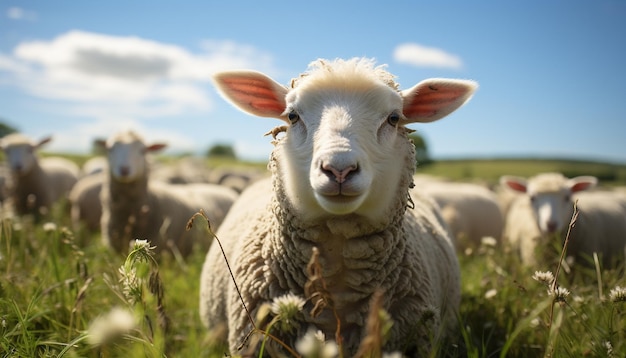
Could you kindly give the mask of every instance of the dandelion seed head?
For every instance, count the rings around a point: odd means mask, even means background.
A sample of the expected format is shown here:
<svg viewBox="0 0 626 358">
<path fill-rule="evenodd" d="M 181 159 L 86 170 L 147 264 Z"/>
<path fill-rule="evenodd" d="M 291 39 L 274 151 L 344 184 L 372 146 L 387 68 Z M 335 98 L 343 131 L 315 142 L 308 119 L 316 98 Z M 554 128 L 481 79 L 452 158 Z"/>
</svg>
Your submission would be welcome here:
<svg viewBox="0 0 626 358">
<path fill-rule="evenodd" d="M 625 288 L 619 286 L 614 287 L 609 293 L 609 298 L 612 302 L 616 303 L 619 302 L 626 302 L 626 288 Z"/>
<path fill-rule="evenodd" d="M 53 232 L 57 230 L 57 226 L 56 223 L 52 222 L 47 222 L 43 224 L 43 230 L 48 233 L 51 232 Z"/>
<path fill-rule="evenodd" d="M 494 237 L 488 236 L 487 237 L 483 237 L 481 240 L 481 245 L 483 246 L 490 247 L 494 247 L 497 245 L 497 241 Z"/>
<path fill-rule="evenodd" d="M 124 334 L 128 333 L 137 326 L 136 320 L 132 313 L 125 309 L 117 307 L 107 313 L 96 318 L 90 325 L 87 332 L 88 338 L 88 342 L 93 345 L 100 345 L 108 342 Z"/>
</svg>

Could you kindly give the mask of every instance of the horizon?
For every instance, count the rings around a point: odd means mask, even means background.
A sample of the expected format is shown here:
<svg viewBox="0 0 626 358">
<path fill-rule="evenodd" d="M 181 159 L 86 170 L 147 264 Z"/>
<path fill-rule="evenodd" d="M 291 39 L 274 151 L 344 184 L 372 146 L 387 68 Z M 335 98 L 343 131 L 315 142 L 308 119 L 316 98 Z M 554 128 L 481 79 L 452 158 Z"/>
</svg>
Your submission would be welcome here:
<svg viewBox="0 0 626 358">
<path fill-rule="evenodd" d="M 476 94 L 467 104 L 439 122 L 409 126 L 424 137 L 433 160 L 464 157 L 523 157 L 579 159 L 626 164 L 626 129 L 624 92 L 626 48 L 621 45 L 626 28 L 626 4 L 617 0 L 536 2 L 520 4 L 489 1 L 475 5 L 453 0 L 442 4 L 398 2 L 383 5 L 323 1 L 312 4 L 279 2 L 260 7 L 244 0 L 215 4 L 198 1 L 158 4 L 140 0 L 129 4 L 116 0 L 107 3 L 85 4 L 65 0 L 52 3 L 29 1 L 9 2 L 0 7 L 0 118 L 35 140 L 49 134 L 55 138 L 44 150 L 88 155 L 94 137 L 107 137 L 122 129 L 135 128 L 148 142 L 168 142 L 167 155 L 190 153 L 201 155 L 214 144 L 232 145 L 241 160 L 266 160 L 273 147 L 263 134 L 281 122 L 274 119 L 256 118 L 238 111 L 218 95 L 211 82 L 212 74 L 226 69 L 249 69 L 262 71 L 284 85 L 305 70 L 310 62 L 318 58 L 369 57 L 386 66 L 405 90 L 427 77 L 474 79 L 480 84 Z"/>
</svg>

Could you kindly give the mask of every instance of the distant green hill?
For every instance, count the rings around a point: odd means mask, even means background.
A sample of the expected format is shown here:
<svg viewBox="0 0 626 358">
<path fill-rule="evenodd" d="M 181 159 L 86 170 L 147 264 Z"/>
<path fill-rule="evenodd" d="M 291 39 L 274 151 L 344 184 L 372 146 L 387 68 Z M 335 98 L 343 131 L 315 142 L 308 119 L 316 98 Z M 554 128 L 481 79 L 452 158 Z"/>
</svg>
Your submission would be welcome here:
<svg viewBox="0 0 626 358">
<path fill-rule="evenodd" d="M 584 175 L 595 175 L 604 185 L 621 185 L 626 184 L 626 165 L 589 161 L 557 159 L 539 159 L 527 158 L 525 159 L 473 159 L 451 160 L 438 160 L 426 165 L 418 165 L 417 173 L 447 177 L 454 180 L 482 179 L 493 183 L 497 182 L 501 175 L 516 175 L 526 177 L 542 172 L 560 172 L 569 177 Z"/>
</svg>

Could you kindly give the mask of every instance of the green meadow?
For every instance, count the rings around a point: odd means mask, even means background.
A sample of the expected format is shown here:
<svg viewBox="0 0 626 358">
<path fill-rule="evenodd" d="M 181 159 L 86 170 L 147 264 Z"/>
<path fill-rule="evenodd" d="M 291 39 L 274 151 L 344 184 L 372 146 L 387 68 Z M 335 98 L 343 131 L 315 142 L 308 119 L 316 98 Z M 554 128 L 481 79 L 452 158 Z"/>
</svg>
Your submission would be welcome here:
<svg viewBox="0 0 626 358">
<path fill-rule="evenodd" d="M 45 221 L 36 223 L 28 218 L 4 218 L 0 223 L 0 357 L 224 357 L 224 349 L 203 326 L 198 315 L 199 280 L 205 252 L 197 252 L 184 261 L 165 255 L 155 260 L 140 248 L 126 257 L 112 252 L 101 242 L 99 234 L 71 228 L 70 217 L 63 203 L 59 203 Z M 626 353 L 626 292 L 622 265 L 614 269 L 603 268 L 591 259 L 586 267 L 558 267 L 561 244 L 545 248 L 548 259 L 536 267 L 524 267 L 507 245 L 485 240 L 481 245 L 458 252 L 462 275 L 462 299 L 458 321 L 458 334 L 439 344 L 432 353 L 434 357 L 623 357 Z M 532 159 L 502 160 L 439 161 L 418 168 L 419 173 L 443 176 L 458 180 L 480 180 L 495 184 L 502 174 L 527 176 L 546 171 L 559 171 L 568 176 L 596 175 L 605 186 L 626 184 L 626 166 L 606 163 Z M 559 291 L 540 279 L 548 271 L 555 275 Z M 375 344 L 365 357 L 382 357 Z M 271 331 L 271 327 L 259 327 L 258 335 Z M 384 332 L 374 330 L 369 334 L 384 336 Z M 201 222 L 194 229 L 205 229 Z"/>
</svg>

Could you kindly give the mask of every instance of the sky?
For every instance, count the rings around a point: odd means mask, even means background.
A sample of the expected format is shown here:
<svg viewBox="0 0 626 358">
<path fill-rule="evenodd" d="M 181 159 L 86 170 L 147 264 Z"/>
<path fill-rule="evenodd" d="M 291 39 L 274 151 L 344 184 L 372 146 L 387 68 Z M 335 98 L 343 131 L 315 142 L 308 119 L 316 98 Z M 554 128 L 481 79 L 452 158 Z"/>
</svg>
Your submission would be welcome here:
<svg viewBox="0 0 626 358">
<path fill-rule="evenodd" d="M 269 118 L 258 118 L 239 112 L 218 95 L 211 82 L 211 75 L 222 70 L 249 69 L 260 71 L 286 85 L 316 59 L 367 57 L 386 65 L 404 90 L 429 77 L 472 79 L 481 85 L 468 104 L 440 121 L 409 126 L 425 138 L 432 159 L 520 157 L 541 157 L 594 160 L 626 164 L 626 2 L 621 0 L 437 1 L 306 1 L 87 1 L 1 0 L 0 5 L 0 118 L 35 140 L 53 135 L 45 151 L 89 153 L 94 138 L 105 138 L 128 127 L 141 133 L 148 143 L 168 143 L 167 154 L 202 153 L 215 144 L 231 144 L 241 159 L 266 161 L 272 149 L 271 139 L 262 135 L 282 122 Z"/>
</svg>

